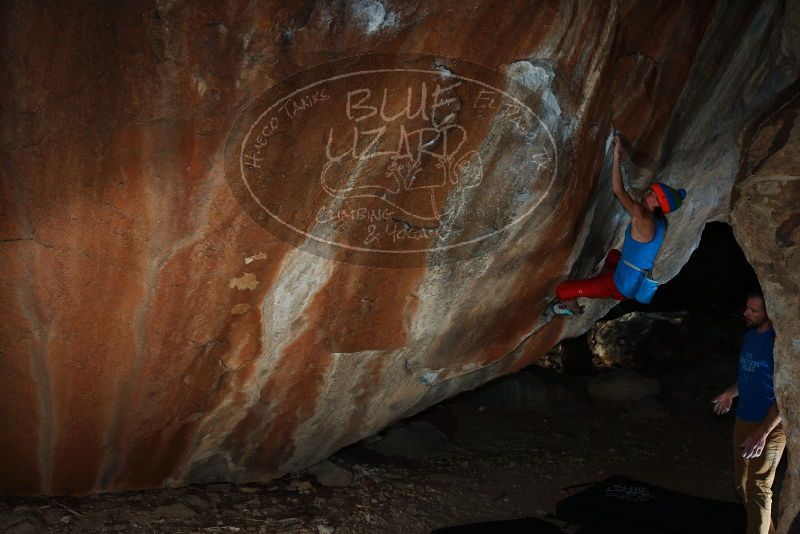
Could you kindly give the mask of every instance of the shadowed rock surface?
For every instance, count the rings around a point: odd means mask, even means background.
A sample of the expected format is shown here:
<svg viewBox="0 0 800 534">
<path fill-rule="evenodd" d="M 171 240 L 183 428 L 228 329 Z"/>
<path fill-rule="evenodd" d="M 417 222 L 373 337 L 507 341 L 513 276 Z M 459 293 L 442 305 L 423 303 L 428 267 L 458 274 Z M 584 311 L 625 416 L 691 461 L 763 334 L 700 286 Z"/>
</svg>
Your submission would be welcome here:
<svg viewBox="0 0 800 534">
<path fill-rule="evenodd" d="M 797 380 L 800 370 L 800 272 L 797 267 L 800 263 L 800 130 L 797 120 L 800 109 L 799 86 L 795 83 L 786 102 L 778 100 L 775 109 L 766 111 L 748 136 L 747 147 L 734 193 L 731 218 L 736 236 L 759 277 L 768 303 L 768 312 L 774 319 L 776 331 L 775 387 L 781 412 L 788 425 L 788 452 L 796 459 L 800 454 L 800 434 L 798 430 L 798 400 L 800 396 L 800 387 Z M 797 518 L 800 511 L 800 482 L 797 469 L 789 469 L 786 484 L 792 495 L 782 500 L 782 511 L 787 518 Z M 800 520 L 794 519 L 794 528 L 800 528 Z"/>
<path fill-rule="evenodd" d="M 436 2 L 334 4 L 312 2 L 112 3 L 6 3 L 1 7 L 0 254 L 2 265 L 0 348 L 6 369 L 0 376 L 0 491 L 10 494 L 78 494 L 222 480 L 241 482 L 264 480 L 316 464 L 337 450 L 428 406 L 540 359 L 559 339 L 583 333 L 612 303 L 594 302 L 580 321 L 539 324 L 539 317 L 558 280 L 588 274 L 621 239 L 627 219 L 611 196 L 607 147 L 612 124 L 629 140 L 626 182 L 636 190 L 655 178 L 690 191 L 684 207 L 670 217 L 670 231 L 655 274 L 665 280 L 675 275 L 696 245 L 707 220 L 729 220 L 765 287 L 778 335 L 776 381 L 793 457 L 799 457 L 798 373 L 797 142 L 798 2 L 759 2 L 553 2 L 536 4 Z M 273 85 L 322 63 L 368 52 L 432 54 L 431 68 L 457 74 L 461 59 L 498 72 L 509 94 L 523 94 L 550 134 L 557 159 L 548 187 L 513 172 L 533 159 L 522 140 L 501 137 L 504 115 L 496 109 L 468 120 L 467 92 L 446 109 L 464 123 L 483 162 L 480 185 L 472 159 L 454 168 L 439 188 L 421 196 L 409 174 L 397 178 L 409 194 L 396 204 L 422 218 L 438 205 L 461 199 L 449 222 L 464 236 L 500 222 L 477 219 L 481 208 L 497 208 L 500 220 L 535 205 L 531 215 L 500 233 L 490 249 L 409 265 L 370 265 L 338 252 L 313 254 L 271 234 L 241 203 L 226 166 L 226 142 L 241 116 Z M 301 219 L 347 202 L 347 188 L 311 190 L 295 174 L 271 177 L 269 192 Z M 275 136 L 275 165 L 314 166 L 321 146 L 317 120 L 331 124 L 337 117 L 317 106 L 307 135 Z M 788 518 L 796 516 L 800 496 L 796 469 L 791 465 L 781 505 Z M 341 223 L 327 229 L 332 239 L 350 239 L 362 228 Z M 335 171 L 336 181 L 363 171 L 353 163 Z M 395 222 L 411 236 L 420 221 L 403 218 Z"/>
</svg>

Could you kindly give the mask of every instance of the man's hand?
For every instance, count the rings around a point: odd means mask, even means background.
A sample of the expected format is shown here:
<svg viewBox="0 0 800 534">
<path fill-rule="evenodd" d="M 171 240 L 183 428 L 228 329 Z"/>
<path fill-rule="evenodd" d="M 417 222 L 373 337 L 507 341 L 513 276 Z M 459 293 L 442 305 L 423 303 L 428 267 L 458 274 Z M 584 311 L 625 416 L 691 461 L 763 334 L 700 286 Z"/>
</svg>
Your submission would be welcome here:
<svg viewBox="0 0 800 534">
<path fill-rule="evenodd" d="M 726 391 L 716 397 L 712 400 L 713 408 L 712 406 L 713 412 L 717 415 L 722 415 L 726 413 L 730 410 L 734 396 L 730 392 Z"/>
<path fill-rule="evenodd" d="M 742 457 L 746 459 L 757 458 L 762 454 L 765 444 L 767 435 L 758 433 L 753 433 L 755 434 L 748 435 L 740 445 L 742 452 Z"/>
<path fill-rule="evenodd" d="M 621 148 L 621 140 L 618 134 L 615 133 L 613 137 L 613 154 L 618 157 L 620 156 Z"/>
</svg>

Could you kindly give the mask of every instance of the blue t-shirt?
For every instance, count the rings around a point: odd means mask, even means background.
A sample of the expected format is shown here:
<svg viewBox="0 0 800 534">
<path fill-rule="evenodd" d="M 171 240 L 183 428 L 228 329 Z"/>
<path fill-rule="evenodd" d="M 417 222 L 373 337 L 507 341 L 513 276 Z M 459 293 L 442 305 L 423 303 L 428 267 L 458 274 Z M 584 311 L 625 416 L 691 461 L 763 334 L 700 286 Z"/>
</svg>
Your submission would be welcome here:
<svg viewBox="0 0 800 534">
<path fill-rule="evenodd" d="M 771 328 L 761 334 L 754 327 L 746 333 L 740 353 L 738 373 L 738 382 L 739 400 L 736 413 L 738 417 L 746 421 L 759 422 L 765 418 L 770 407 L 775 401 L 773 382 L 774 362 L 773 355 L 775 331 Z"/>
</svg>

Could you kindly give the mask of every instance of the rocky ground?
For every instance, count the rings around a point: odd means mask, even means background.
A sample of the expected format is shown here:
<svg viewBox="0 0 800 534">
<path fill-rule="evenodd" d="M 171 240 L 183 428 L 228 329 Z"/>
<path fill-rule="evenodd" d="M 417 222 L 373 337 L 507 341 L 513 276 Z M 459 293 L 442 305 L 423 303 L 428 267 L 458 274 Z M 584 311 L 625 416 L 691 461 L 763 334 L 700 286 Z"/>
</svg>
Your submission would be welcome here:
<svg viewBox="0 0 800 534">
<path fill-rule="evenodd" d="M 546 370 L 528 370 L 447 402 L 342 451 L 317 468 L 263 484 L 237 486 L 223 483 L 164 490 L 95 495 L 82 498 L 3 498 L 0 502 L 4 532 L 234 532 L 340 534 L 422 534 L 435 528 L 472 521 L 537 516 L 565 526 L 553 517 L 557 502 L 578 489 L 569 487 L 620 474 L 661 486 L 702 496 L 731 501 L 731 417 L 714 418 L 708 401 L 728 377 L 723 371 L 732 365 L 729 360 L 709 360 L 689 374 L 663 371 L 659 382 L 626 370 L 609 371 L 593 377 L 570 377 Z M 613 404 L 622 391 L 630 391 L 631 398 Z"/>
</svg>

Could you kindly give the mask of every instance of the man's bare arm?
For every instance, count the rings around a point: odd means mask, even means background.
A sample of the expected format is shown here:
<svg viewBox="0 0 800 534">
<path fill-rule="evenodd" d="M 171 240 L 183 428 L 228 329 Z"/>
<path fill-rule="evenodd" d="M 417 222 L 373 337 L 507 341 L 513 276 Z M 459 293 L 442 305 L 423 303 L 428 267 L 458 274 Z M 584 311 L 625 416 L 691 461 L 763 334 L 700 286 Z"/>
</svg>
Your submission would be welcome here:
<svg viewBox="0 0 800 534">
<path fill-rule="evenodd" d="M 755 458 L 761 455 L 768 435 L 782 421 L 778 411 L 777 402 L 773 402 L 766 416 L 757 429 L 753 433 L 746 437 L 740 446 L 743 450 L 742 455 L 745 459 Z"/>
<path fill-rule="evenodd" d="M 780 423 L 782 419 L 779 413 L 776 401 L 771 405 L 767 415 L 759 427 L 756 432 L 760 435 L 766 436 Z"/>
</svg>

